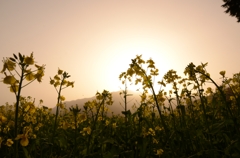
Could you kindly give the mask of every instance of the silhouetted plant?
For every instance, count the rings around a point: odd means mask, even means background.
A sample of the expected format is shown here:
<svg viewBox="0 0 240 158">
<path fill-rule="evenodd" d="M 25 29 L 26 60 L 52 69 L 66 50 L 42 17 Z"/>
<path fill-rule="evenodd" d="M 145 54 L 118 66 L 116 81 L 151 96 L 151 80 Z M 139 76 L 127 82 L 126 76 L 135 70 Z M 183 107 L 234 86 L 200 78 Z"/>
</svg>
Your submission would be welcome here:
<svg viewBox="0 0 240 158">
<path fill-rule="evenodd" d="M 14 93 L 16 97 L 15 113 L 14 138 L 17 138 L 18 134 L 18 114 L 20 101 L 21 95 L 21 90 L 26 86 L 36 80 L 39 82 L 41 82 L 44 75 L 44 71 L 45 67 L 44 65 L 42 66 L 36 65 L 33 57 L 33 53 L 29 56 L 22 55 L 20 52 L 18 55 L 13 54 L 13 58 L 11 57 L 2 59 L 4 64 L 1 73 L 5 73 L 5 78 L 3 79 L 3 83 L 10 85 L 10 91 Z M 18 139 L 15 139 L 14 157 L 17 158 L 18 156 Z M 35 63 L 36 70 L 31 70 L 30 65 L 34 65 Z M 30 81 L 24 85 L 23 84 L 24 79 L 25 80 Z M 28 144 L 27 141 L 25 144 L 21 144 L 24 146 Z M 15 67 L 17 66 L 18 66 L 20 70 L 20 73 L 19 70 Z M 16 77 L 17 75 L 19 78 L 18 80 Z"/>
<path fill-rule="evenodd" d="M 232 16 L 237 18 L 239 20 L 236 22 L 240 22 L 240 1 L 238 0 L 223 0 L 224 2 L 225 3 L 221 6 L 227 9 L 226 10 L 225 12 L 230 14 Z"/>
</svg>

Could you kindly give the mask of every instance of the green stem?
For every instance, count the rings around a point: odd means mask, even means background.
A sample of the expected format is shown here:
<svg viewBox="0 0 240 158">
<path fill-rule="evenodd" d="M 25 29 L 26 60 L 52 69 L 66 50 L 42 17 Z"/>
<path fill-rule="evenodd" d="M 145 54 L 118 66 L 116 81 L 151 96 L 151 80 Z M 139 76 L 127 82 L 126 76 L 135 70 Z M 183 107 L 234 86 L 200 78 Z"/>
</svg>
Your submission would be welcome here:
<svg viewBox="0 0 240 158">
<path fill-rule="evenodd" d="M 156 104 L 158 112 L 160 116 L 161 121 L 163 125 L 164 130 L 166 134 L 167 136 L 169 131 L 165 123 L 163 116 L 161 112 L 160 107 L 158 103 L 157 99 L 153 86 L 151 82 L 149 82 L 149 85 L 152 91 L 154 98 L 154 100 Z M 145 75 L 147 78 L 146 74 Z"/>
<path fill-rule="evenodd" d="M 16 138 L 18 134 L 18 113 L 20 100 L 21 88 L 23 80 L 24 74 L 24 65 L 22 65 L 21 70 L 21 75 L 20 79 L 18 92 L 16 96 L 16 102 L 15 117 L 15 124 L 14 137 Z M 17 158 L 18 158 L 18 140 L 15 140 L 14 157 Z"/>
<path fill-rule="evenodd" d="M 77 137 L 77 115 L 74 115 L 75 127 L 75 131 L 74 144 L 74 154 L 76 154 L 76 149 L 77 145 L 76 141 Z"/>
<path fill-rule="evenodd" d="M 211 80 L 211 81 L 217 88 L 219 90 L 223 100 L 227 108 L 229 113 L 233 120 L 234 120 L 233 115 L 229 106 L 227 103 L 225 95 L 222 89 L 218 86 L 214 80 L 213 80 L 207 75 L 196 70 L 195 71 L 203 75 L 210 80 Z M 234 122 L 235 124 L 235 121 Z"/>
<path fill-rule="evenodd" d="M 87 145 L 87 155 L 89 155 L 90 149 L 90 142 L 92 135 L 92 134 L 95 129 L 96 124 L 98 117 L 99 112 L 102 105 L 104 105 L 105 100 L 105 96 L 100 104 L 98 109 L 97 110 L 96 116 L 94 120 L 92 121 L 94 121 L 93 124 L 90 135 L 89 134 Z"/>
<path fill-rule="evenodd" d="M 57 107 L 56 112 L 54 124 L 54 127 L 52 135 L 52 143 L 54 143 L 54 138 L 57 126 L 57 120 L 59 112 L 59 106 L 61 93 L 62 87 L 63 82 L 65 78 L 63 78 L 61 82 L 60 87 L 58 93 Z"/>
<path fill-rule="evenodd" d="M 195 78 L 195 83 L 197 83 L 197 86 L 199 95 L 201 102 L 202 110 L 203 108 L 205 122 L 207 125 L 207 126 L 209 130 L 208 121 L 207 123 L 207 118 L 205 106 L 202 94 L 200 87 L 200 85 L 195 75 L 194 78 L 195 76 L 194 80 Z"/>
<path fill-rule="evenodd" d="M 159 106 L 155 92 L 152 84 L 150 80 L 148 83 L 150 87 L 150 88 L 152 91 L 154 98 L 157 108 L 158 112 L 160 116 L 161 122 L 162 122 L 165 133 L 168 135 L 168 130 L 163 117 Z M 143 67 L 141 67 L 133 60 L 132 60 L 134 65 L 136 65 L 147 79 L 148 79 L 148 77 L 146 73 L 142 68 Z"/>
</svg>

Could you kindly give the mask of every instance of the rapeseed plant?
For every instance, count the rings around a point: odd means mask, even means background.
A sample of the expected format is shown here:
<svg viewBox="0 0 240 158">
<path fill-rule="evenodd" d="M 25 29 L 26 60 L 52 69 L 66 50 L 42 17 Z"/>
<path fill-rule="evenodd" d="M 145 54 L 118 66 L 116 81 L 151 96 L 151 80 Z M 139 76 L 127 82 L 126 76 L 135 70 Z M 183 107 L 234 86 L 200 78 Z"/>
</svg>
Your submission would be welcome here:
<svg viewBox="0 0 240 158">
<path fill-rule="evenodd" d="M 2 82 L 10 86 L 10 91 L 14 93 L 16 97 L 15 114 L 15 116 L 14 137 L 16 138 L 18 134 L 18 120 L 19 106 L 22 88 L 23 88 L 35 80 L 39 82 L 41 82 L 44 75 L 44 73 L 45 65 L 40 66 L 36 64 L 34 65 L 35 61 L 34 60 L 33 53 L 30 54 L 30 56 L 25 56 L 20 53 L 17 55 L 13 54 L 14 58 L 11 57 L 3 59 L 3 68 L 1 72 L 2 73 L 4 73 L 5 77 Z M 17 140 L 15 140 L 14 157 L 17 158 L 18 156 L 18 144 Z M 31 70 L 32 69 L 28 66 L 33 65 L 35 66 L 36 70 Z M 23 85 L 23 84 L 24 79 L 25 80 L 29 81 L 27 84 Z M 19 73 L 16 67 L 17 66 L 21 69 Z M 19 79 L 16 79 L 15 75 L 19 77 Z M 14 73 L 15 70 L 16 74 L 12 74 Z"/>
<path fill-rule="evenodd" d="M 57 73 L 52 80 L 51 76 L 50 79 L 50 84 L 53 85 L 57 93 L 58 93 L 57 102 L 56 106 L 57 106 L 56 112 L 55 119 L 53 127 L 52 138 L 52 143 L 53 143 L 55 135 L 56 130 L 58 123 L 57 121 L 59 113 L 59 106 L 62 110 L 64 107 L 63 101 L 65 100 L 65 97 L 61 95 L 61 91 L 66 88 L 70 86 L 74 87 L 74 82 L 67 81 L 66 79 L 70 77 L 70 75 L 66 72 L 58 68 L 58 72 Z M 59 86 L 59 89 L 56 88 Z"/>
<path fill-rule="evenodd" d="M 196 66 L 191 62 L 185 69 L 186 78 L 178 76 L 176 70 L 169 70 L 164 76 L 162 80 L 157 82 L 162 88 L 168 84 L 172 85 L 172 89 L 166 92 L 161 88 L 156 94 L 153 88 L 154 81 L 154 77 L 158 75 L 159 71 L 155 66 L 155 62 L 151 59 L 145 61 L 138 55 L 131 63 L 126 72 L 120 74 L 120 79 L 122 79 L 124 84 L 129 81 L 143 86 L 143 91 L 140 95 L 141 101 L 133 105 L 134 113 L 126 108 L 121 115 L 109 115 L 108 106 L 111 106 L 113 102 L 111 94 L 105 90 L 101 93 L 97 91 L 95 99 L 85 103 L 82 110 L 79 106 L 72 106 L 69 111 L 65 108 L 64 101 L 67 99 L 61 94 L 61 90 L 70 86 L 74 87 L 74 82 L 70 82 L 62 75 L 69 76 L 64 71 L 58 68 L 57 74 L 50 79 L 50 84 L 54 86 L 58 94 L 56 114 L 51 114 L 51 109 L 42 105 L 42 100 L 37 107 L 33 98 L 20 96 L 18 102 L 18 119 L 17 123 L 18 133 L 15 137 L 15 124 L 16 104 L 6 104 L 0 107 L 0 155 L 4 157 L 12 157 L 15 150 L 16 143 L 20 144 L 18 153 L 13 156 L 26 157 L 129 157 L 141 157 L 139 158 L 149 157 L 240 157 L 239 146 L 240 93 L 240 73 L 233 74 L 231 78 L 226 77 L 226 71 L 219 71 L 222 78 L 222 84 L 218 85 L 213 81 L 206 69 L 207 63 Z M 14 58 L 5 58 L 2 72 L 4 76 L 2 82 L 8 85 L 11 91 L 18 96 L 18 91 L 30 83 L 34 80 L 41 81 L 41 68 L 35 65 L 36 71 L 32 71 L 29 67 L 34 66 L 35 62 L 33 55 L 23 57 L 22 55 L 14 56 Z M 23 79 L 28 83 L 20 85 L 21 74 L 14 71 L 22 60 L 28 67 L 24 72 Z M 205 83 L 210 81 L 216 86 L 216 90 L 209 87 L 205 87 Z M 128 94 L 126 88 L 122 93 L 126 102 Z M 147 90 L 151 90 L 153 94 L 149 95 Z M 57 111 L 60 111 L 57 116 Z"/>
</svg>

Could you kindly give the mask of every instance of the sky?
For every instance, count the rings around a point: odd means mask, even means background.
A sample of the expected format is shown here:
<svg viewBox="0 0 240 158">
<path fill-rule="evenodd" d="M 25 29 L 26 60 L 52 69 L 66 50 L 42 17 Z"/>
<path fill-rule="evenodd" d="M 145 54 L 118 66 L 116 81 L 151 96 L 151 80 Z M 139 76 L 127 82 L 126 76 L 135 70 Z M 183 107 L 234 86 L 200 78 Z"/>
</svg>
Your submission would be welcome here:
<svg viewBox="0 0 240 158">
<path fill-rule="evenodd" d="M 54 87 L 49 84 L 50 78 L 54 76 L 59 68 L 67 72 L 71 75 L 68 81 L 75 81 L 75 86 L 63 90 L 62 93 L 68 101 L 94 96 L 97 91 L 101 92 L 105 89 L 111 92 L 120 90 L 125 88 L 118 79 L 121 72 L 126 71 L 132 59 L 141 54 L 144 60 L 152 58 L 160 72 L 159 77 L 161 78 L 168 70 L 172 69 L 176 70 L 179 75 L 182 75 L 185 67 L 191 62 L 197 65 L 208 62 L 209 63 L 207 69 L 213 79 L 220 82 L 219 71 L 226 70 L 226 76 L 231 77 L 233 73 L 238 73 L 240 66 L 239 62 L 240 56 L 240 23 L 237 23 L 237 19 L 226 14 L 221 6 L 223 4 L 223 0 L 204 0 L 200 1 L 186 0 L 182 1 L 176 0 L 88 0 L 49 1 L 15 0 L 8 1 L 4 0 L 0 0 L 0 58 L 8 57 L 12 57 L 13 53 L 18 54 L 18 52 L 25 55 L 30 55 L 33 51 L 35 60 L 39 65 L 46 64 L 45 75 L 41 84 L 35 81 L 22 90 L 22 96 L 32 96 L 37 104 L 41 98 L 45 106 L 54 107 L 57 101 L 57 93 Z M 16 102 L 14 94 L 10 92 L 8 86 L 0 82 L 0 105 Z M 133 86 L 128 88 L 133 90 L 138 88 Z M 5 74 L 0 74 L 1 81 Z M 1 70 L 4 64 L 0 64 Z"/>
</svg>

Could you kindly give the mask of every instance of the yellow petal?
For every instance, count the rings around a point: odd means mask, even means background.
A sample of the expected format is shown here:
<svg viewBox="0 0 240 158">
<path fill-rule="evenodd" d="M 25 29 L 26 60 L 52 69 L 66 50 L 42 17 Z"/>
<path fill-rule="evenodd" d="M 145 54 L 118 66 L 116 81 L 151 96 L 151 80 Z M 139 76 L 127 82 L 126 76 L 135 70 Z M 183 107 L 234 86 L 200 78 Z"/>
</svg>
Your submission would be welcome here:
<svg viewBox="0 0 240 158">
<path fill-rule="evenodd" d="M 6 63 L 4 63 L 3 68 L 1 72 L 2 74 L 7 68 L 7 67 Z"/>
<path fill-rule="evenodd" d="M 17 80 L 16 80 L 14 76 L 7 76 L 3 79 L 3 83 L 13 85 L 11 84 L 15 84 Z"/>
<path fill-rule="evenodd" d="M 58 75 L 61 75 L 63 72 L 63 70 L 58 69 Z"/>
<path fill-rule="evenodd" d="M 33 54 L 32 52 L 30 57 L 27 56 L 24 60 L 25 63 L 29 65 L 33 65 L 34 63 Z"/>
<path fill-rule="evenodd" d="M 22 146 L 26 146 L 30 143 L 29 142 L 28 138 L 24 135 L 21 140 L 20 143 Z"/>
<path fill-rule="evenodd" d="M 29 81 L 33 80 L 34 79 L 34 75 L 31 71 L 30 73 L 26 74 L 26 80 Z"/>
<path fill-rule="evenodd" d="M 56 76 L 55 74 L 54 79 L 59 81 L 60 79 L 60 78 L 57 74 Z"/>
<path fill-rule="evenodd" d="M 8 60 L 6 62 L 7 69 L 10 71 L 14 70 L 16 66 L 16 63 L 12 62 L 14 61 Z"/>
<path fill-rule="evenodd" d="M 17 140 L 18 140 L 22 138 L 23 136 L 23 134 L 18 134 L 16 138 L 14 139 Z"/>
<path fill-rule="evenodd" d="M 14 86 L 13 84 L 10 88 L 10 92 L 16 93 L 18 91 L 19 87 L 16 83 Z"/>
<path fill-rule="evenodd" d="M 10 139 L 7 139 L 6 145 L 9 147 L 11 147 L 14 142 Z"/>
</svg>

